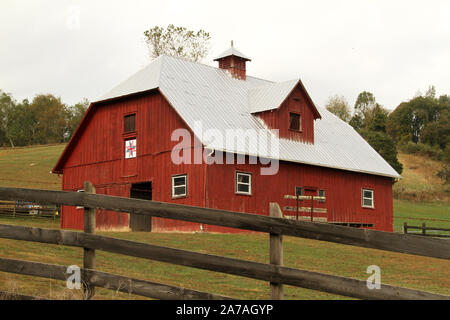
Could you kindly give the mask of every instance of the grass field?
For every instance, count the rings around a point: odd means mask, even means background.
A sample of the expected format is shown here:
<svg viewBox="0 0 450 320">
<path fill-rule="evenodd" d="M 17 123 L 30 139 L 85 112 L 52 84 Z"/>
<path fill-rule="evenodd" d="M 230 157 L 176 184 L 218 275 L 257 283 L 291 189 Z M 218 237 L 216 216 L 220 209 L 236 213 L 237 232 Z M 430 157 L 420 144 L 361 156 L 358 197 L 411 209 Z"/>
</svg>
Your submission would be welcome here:
<svg viewBox="0 0 450 320">
<path fill-rule="evenodd" d="M 61 181 L 58 175 L 52 174 L 50 172 L 64 149 L 65 144 L 60 144 L 56 145 L 27 147 L 0 149 L 0 185 L 7 187 L 16 187 L 40 189 L 55 190 L 60 190 L 61 186 Z"/>
<path fill-rule="evenodd" d="M 349 246 L 298 238 L 284 237 L 284 253 L 286 266 L 365 280 L 368 276 L 366 272 L 368 265 L 379 265 L 383 283 L 424 290 L 450 295 L 450 261 Z M 269 287 L 268 283 L 235 276 L 173 265 L 97 251 L 97 269 L 108 272 L 220 294 L 242 299 L 269 299 Z M 103 235 L 200 252 L 260 262 L 268 263 L 269 241 L 268 235 L 256 234 L 247 235 L 211 234 L 196 233 L 186 234 L 106 232 L 98 232 Z M 0 239 L 0 256 L 3 257 L 66 265 L 82 265 L 83 249 L 10 240 Z M 26 294 L 43 296 L 51 298 L 80 298 L 80 292 L 65 289 L 64 282 L 3 273 L 0 273 L 0 289 Z M 287 299 L 344 299 L 342 297 L 314 291 L 286 286 L 285 295 Z M 97 299 L 134 299 L 137 297 L 104 289 L 97 289 Z M 58 228 L 57 222 L 41 222 L 40 227 Z M 24 225 L 32 222 L 16 220 L 12 223 Z M 10 223 L 13 221 L 0 219 L 0 223 Z"/>
<path fill-rule="evenodd" d="M 383 283 L 429 291 L 450 295 L 450 262 L 442 260 L 341 245 L 305 239 L 285 237 L 284 244 L 285 266 L 367 280 L 366 268 L 374 264 L 380 266 Z M 98 251 L 97 256 L 97 269 L 103 271 L 204 291 L 245 299 L 269 299 L 269 283 L 239 277 L 107 253 Z M 268 235 L 254 234 L 247 235 L 209 234 L 128 233 L 100 232 L 99 234 L 199 252 L 268 263 L 269 242 Z M 65 145 L 54 145 L 29 148 L 0 149 L 0 186 L 51 189 L 60 190 L 60 178 L 49 173 Z M 83 249 L 10 240 L 0 239 L 0 257 L 20 259 L 65 265 L 82 265 Z M 394 231 L 401 232 L 404 221 L 411 225 L 419 225 L 424 221 L 429 226 L 450 227 L 450 204 L 437 196 L 439 201 L 429 202 L 394 200 Z M 81 299 L 79 291 L 67 290 L 64 282 L 5 273 L 0 273 L 0 289 L 20 293 L 59 299 Z M 413 162 L 419 160 L 407 156 L 402 158 L 405 162 L 404 179 L 395 185 L 397 194 L 421 194 L 414 199 L 442 194 L 445 190 L 432 179 L 432 167 L 437 165 L 430 162 L 426 169 L 416 168 Z M 284 295 L 288 299 L 344 299 L 338 296 L 286 286 Z M 0 223 L 23 225 L 50 228 L 59 228 L 59 221 L 32 219 L 22 219 L 0 218 Z M 135 299 L 139 297 L 97 288 L 97 299 Z"/>
</svg>

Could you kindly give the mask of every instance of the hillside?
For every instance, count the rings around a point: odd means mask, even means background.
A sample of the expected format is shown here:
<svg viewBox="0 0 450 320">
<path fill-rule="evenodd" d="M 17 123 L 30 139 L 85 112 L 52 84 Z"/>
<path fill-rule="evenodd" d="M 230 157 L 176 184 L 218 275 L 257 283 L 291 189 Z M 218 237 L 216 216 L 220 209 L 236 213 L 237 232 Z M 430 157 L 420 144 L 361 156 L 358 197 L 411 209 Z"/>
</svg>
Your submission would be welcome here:
<svg viewBox="0 0 450 320">
<path fill-rule="evenodd" d="M 0 149 L 0 185 L 8 187 L 16 187 L 40 189 L 57 190 L 61 190 L 61 181 L 58 175 L 52 174 L 50 172 L 64 149 L 65 144 L 52 145 L 12 148 L 6 148 Z"/>
<path fill-rule="evenodd" d="M 393 191 L 394 195 L 394 198 L 399 199 L 417 201 L 442 201 L 449 202 L 450 191 L 449 186 L 445 187 L 442 180 L 435 174 L 443 167 L 442 162 L 436 161 L 426 157 L 411 154 L 399 153 L 398 158 L 403 165 L 402 179 L 394 185 Z"/>
</svg>

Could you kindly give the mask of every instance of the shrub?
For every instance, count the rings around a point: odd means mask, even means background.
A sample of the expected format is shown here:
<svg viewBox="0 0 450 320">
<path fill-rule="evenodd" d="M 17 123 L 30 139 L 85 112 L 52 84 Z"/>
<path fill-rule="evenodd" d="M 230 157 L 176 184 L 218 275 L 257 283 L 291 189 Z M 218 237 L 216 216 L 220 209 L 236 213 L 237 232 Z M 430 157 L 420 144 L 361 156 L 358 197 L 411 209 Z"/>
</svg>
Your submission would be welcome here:
<svg viewBox="0 0 450 320">
<path fill-rule="evenodd" d="M 402 152 L 410 154 L 415 154 L 429 157 L 430 158 L 436 160 L 442 160 L 443 152 L 438 146 L 431 146 L 427 144 L 420 143 L 416 143 L 409 141 L 409 142 L 403 145 L 399 146 L 399 148 Z"/>
</svg>

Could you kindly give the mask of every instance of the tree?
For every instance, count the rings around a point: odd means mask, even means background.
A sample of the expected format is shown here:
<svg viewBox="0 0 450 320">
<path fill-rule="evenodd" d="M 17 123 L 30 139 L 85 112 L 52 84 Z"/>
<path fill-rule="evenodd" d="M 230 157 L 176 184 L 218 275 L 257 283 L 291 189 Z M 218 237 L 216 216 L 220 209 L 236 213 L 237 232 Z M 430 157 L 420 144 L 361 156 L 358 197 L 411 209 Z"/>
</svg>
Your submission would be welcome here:
<svg viewBox="0 0 450 320">
<path fill-rule="evenodd" d="M 435 90 L 432 85 L 425 95 L 415 97 L 407 102 L 401 103 L 389 116 L 386 125 L 386 129 L 388 133 L 398 144 L 403 145 L 410 141 L 416 143 L 421 142 L 433 146 L 438 145 L 442 150 L 445 148 L 450 131 L 450 98 L 446 95 L 435 98 Z"/>
<path fill-rule="evenodd" d="M 6 144 L 7 143 L 11 143 L 7 137 L 8 118 L 11 110 L 14 106 L 15 102 L 12 97 L 8 94 L 0 90 L 0 146 L 2 146 Z"/>
<path fill-rule="evenodd" d="M 66 123 L 67 115 L 67 107 L 61 100 L 61 99 L 50 94 L 41 94 L 35 96 L 30 106 L 30 110 L 31 114 L 34 118 L 32 122 L 33 123 L 31 128 L 33 137 L 32 142 L 34 144 L 60 143 L 65 141 L 67 127 Z"/>
<path fill-rule="evenodd" d="M 374 104 L 376 105 L 372 108 L 366 111 L 366 116 L 364 121 L 366 129 L 373 131 L 386 132 L 386 124 L 389 113 L 390 112 L 378 104 Z"/>
<path fill-rule="evenodd" d="M 389 112 L 379 104 L 377 103 L 373 94 L 364 90 L 363 92 L 359 94 L 355 105 L 355 112 L 349 123 L 391 166 L 393 168 L 399 173 L 401 173 L 403 168 L 402 164 L 398 160 L 396 144 L 394 140 L 386 132 L 388 118 Z"/>
<path fill-rule="evenodd" d="M 373 131 L 365 129 L 361 131 L 361 135 L 391 166 L 393 168 L 400 174 L 402 173 L 403 166 L 398 160 L 397 155 L 397 151 L 396 146 L 394 140 L 385 133 L 380 131 Z"/>
<path fill-rule="evenodd" d="M 7 131 L 7 135 L 10 140 L 11 147 L 18 146 L 24 146 L 32 144 L 32 132 L 33 122 L 35 121 L 34 116 L 30 110 L 30 106 L 29 101 L 25 99 L 20 103 L 16 104 L 14 108 L 10 111 Z"/>
<path fill-rule="evenodd" d="M 163 54 L 185 58 L 197 62 L 202 60 L 208 54 L 209 48 L 210 34 L 207 32 L 201 29 L 195 32 L 187 29 L 184 27 L 175 27 L 172 23 L 165 28 L 156 26 L 144 32 L 145 40 L 149 49 L 150 55 L 153 59 Z"/>
<path fill-rule="evenodd" d="M 326 105 L 326 109 L 337 116 L 344 121 L 347 122 L 349 121 L 351 117 L 351 113 L 349 105 L 344 96 L 343 96 L 336 95 L 329 98 L 327 103 Z"/>
<path fill-rule="evenodd" d="M 66 138 L 71 138 L 77 128 L 89 106 L 89 101 L 85 98 L 80 102 L 68 108 L 68 113 Z"/>
<path fill-rule="evenodd" d="M 355 114 L 357 114 L 363 119 L 365 118 L 367 111 L 374 107 L 376 105 L 376 101 L 374 96 L 371 92 L 364 91 L 359 94 L 355 103 L 354 110 L 355 108 Z"/>
</svg>

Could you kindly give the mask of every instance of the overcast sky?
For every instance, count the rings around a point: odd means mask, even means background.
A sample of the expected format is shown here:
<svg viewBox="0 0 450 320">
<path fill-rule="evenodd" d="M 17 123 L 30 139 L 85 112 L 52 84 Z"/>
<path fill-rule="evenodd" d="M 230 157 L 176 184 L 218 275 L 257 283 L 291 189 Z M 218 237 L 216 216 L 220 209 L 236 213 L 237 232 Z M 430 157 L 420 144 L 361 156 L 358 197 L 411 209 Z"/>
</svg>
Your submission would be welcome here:
<svg viewBox="0 0 450 320">
<path fill-rule="evenodd" d="M 257 1 L 237 0 L 220 1 L 130 0 L 125 1 L 101 0 L 82 1 L 56 0 L 0 0 L 0 89 L 12 94 L 19 101 L 39 93 L 51 93 L 61 97 L 64 102 L 72 105 L 85 97 L 94 100 L 150 62 L 143 36 L 144 31 L 156 25 L 165 26 L 172 24 L 195 30 L 204 29 L 212 35 L 210 55 L 202 62 L 214 66 L 213 58 L 229 47 L 232 38 L 235 47 L 252 59 L 247 68 L 247 74 L 275 81 L 284 81 L 300 77 L 316 104 L 323 107 L 331 94 L 344 95 L 352 107 L 359 92 L 366 90 L 373 93 L 380 103 L 391 110 L 420 91 L 425 92 L 429 85 L 435 85 L 438 94 L 450 93 L 450 1 L 282 1 Z"/>
</svg>

